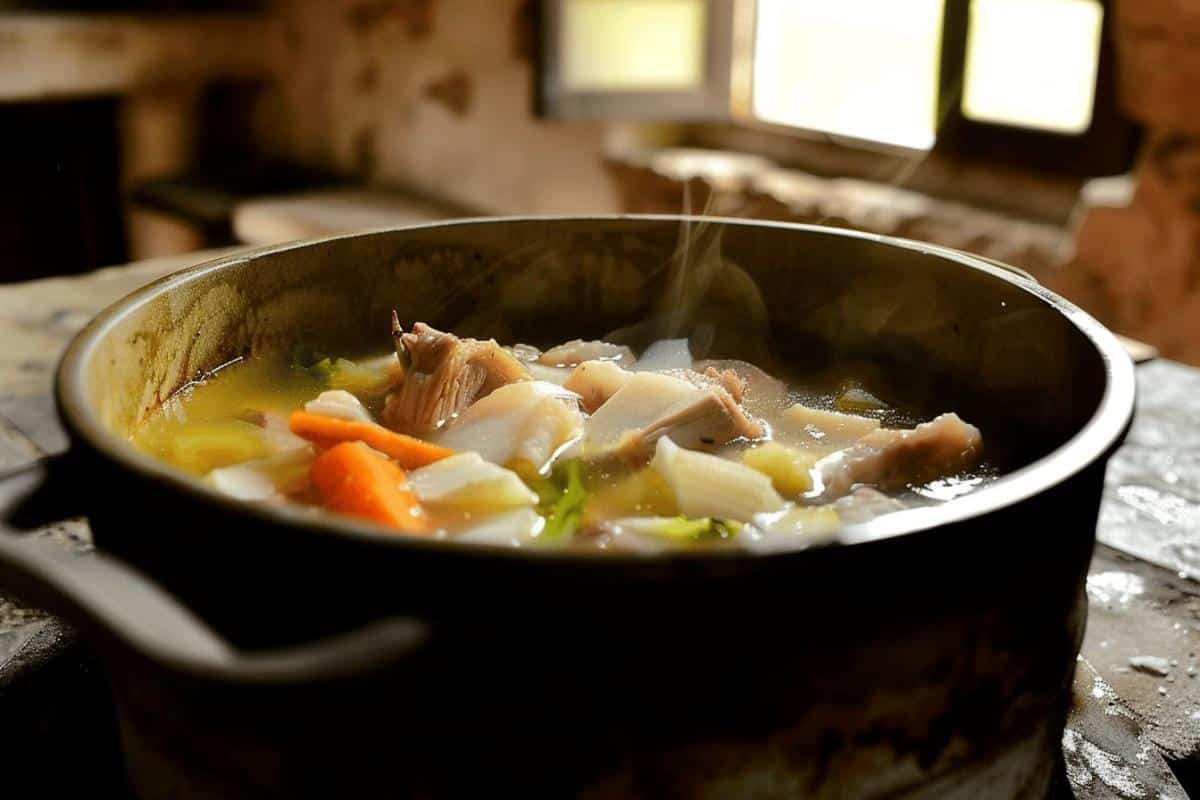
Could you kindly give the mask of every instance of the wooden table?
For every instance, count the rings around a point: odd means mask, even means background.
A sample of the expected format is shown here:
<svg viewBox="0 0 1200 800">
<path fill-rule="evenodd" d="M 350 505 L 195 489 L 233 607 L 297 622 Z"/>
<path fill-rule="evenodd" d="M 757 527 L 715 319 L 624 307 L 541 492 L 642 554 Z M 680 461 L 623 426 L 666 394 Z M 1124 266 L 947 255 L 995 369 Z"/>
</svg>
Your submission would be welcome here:
<svg viewBox="0 0 1200 800">
<path fill-rule="evenodd" d="M 1166 761 L 1190 784 L 1200 778 L 1200 569 L 1200 370 L 1158 359 L 1139 366 L 1139 414 L 1127 442 L 1110 465 L 1095 554 L 1088 583 L 1091 613 L 1074 685 L 1075 707 L 1063 741 L 1070 795 L 1079 798 L 1186 798 Z M 35 610 L 0 597 L 0 756 L 8 754 L 41 781 L 72 780 L 72 772 L 58 769 L 69 757 L 90 788 L 121 779 L 114 772 L 116 744 L 102 679 L 69 628 Z M 0 476 L 21 470 L 66 447 L 66 440 L 55 419 L 50 398 L 53 367 L 65 343 L 95 312 L 135 288 L 172 271 L 222 254 L 206 252 L 145 262 L 84 275 L 0 287 Z M 37 532 L 85 553 L 91 540 L 86 521 L 75 519 L 53 525 Z"/>
</svg>

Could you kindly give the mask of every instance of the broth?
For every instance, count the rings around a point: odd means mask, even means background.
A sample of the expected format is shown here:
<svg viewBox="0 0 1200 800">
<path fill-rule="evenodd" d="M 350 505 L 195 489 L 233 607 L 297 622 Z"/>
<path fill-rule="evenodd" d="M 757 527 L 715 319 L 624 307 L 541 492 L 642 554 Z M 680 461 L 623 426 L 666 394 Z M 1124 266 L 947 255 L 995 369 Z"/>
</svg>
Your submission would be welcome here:
<svg viewBox="0 0 1200 800">
<path fill-rule="evenodd" d="M 903 405 L 864 368 L 864 378 L 790 385 L 743 361 L 694 361 L 683 339 L 656 343 L 636 358 L 630 350 L 599 342 L 572 342 L 547 351 L 459 338 L 418 324 L 414 333 L 397 334 L 398 352 L 353 361 L 307 352 L 261 356 L 235 363 L 175 394 L 133 434 L 135 446 L 247 502 L 301 504 L 374 521 L 405 535 L 430 536 L 483 544 L 650 552 L 681 547 L 795 548 L 834 540 L 841 526 L 916 504 L 947 500 L 980 486 L 997 473 L 985 457 L 981 432 L 951 414 L 932 417 Z"/>
</svg>

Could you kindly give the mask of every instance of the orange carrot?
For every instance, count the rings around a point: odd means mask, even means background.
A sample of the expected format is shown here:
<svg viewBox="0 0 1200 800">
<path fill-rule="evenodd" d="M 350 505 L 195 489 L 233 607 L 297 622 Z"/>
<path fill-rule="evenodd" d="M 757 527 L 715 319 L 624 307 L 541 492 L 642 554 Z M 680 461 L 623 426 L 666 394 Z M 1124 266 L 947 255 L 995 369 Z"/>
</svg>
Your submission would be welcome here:
<svg viewBox="0 0 1200 800">
<path fill-rule="evenodd" d="M 328 509 L 391 526 L 409 533 L 428 533 L 430 528 L 414 495 L 405 488 L 405 472 L 391 461 L 359 442 L 341 442 L 318 456 L 309 468 L 311 481 L 318 491 Z"/>
<path fill-rule="evenodd" d="M 351 421 L 297 410 L 292 413 L 289 420 L 289 427 L 293 433 L 324 448 L 329 448 L 341 442 L 360 441 L 396 460 L 403 469 L 414 469 L 453 455 L 454 451 L 413 437 L 398 433 L 371 422 Z"/>
</svg>

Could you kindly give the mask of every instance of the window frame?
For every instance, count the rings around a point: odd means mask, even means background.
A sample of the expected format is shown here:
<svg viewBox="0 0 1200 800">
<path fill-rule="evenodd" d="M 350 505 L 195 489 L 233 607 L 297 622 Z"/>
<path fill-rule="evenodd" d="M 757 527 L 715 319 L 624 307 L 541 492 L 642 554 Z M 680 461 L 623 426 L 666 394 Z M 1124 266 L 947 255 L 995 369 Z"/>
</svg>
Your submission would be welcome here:
<svg viewBox="0 0 1200 800">
<path fill-rule="evenodd" d="M 1069 134 L 985 122 L 968 118 L 962 109 L 962 93 L 965 77 L 971 0 L 947 0 L 943 31 L 942 62 L 938 109 L 940 123 L 934 151 L 1079 177 L 1117 174 L 1128 170 L 1133 163 L 1140 137 L 1140 127 L 1123 115 L 1119 107 L 1114 34 L 1115 12 L 1112 0 L 1099 0 L 1103 15 L 1091 123 L 1081 134 Z"/>
<path fill-rule="evenodd" d="M 1086 131 L 1074 135 L 971 120 L 962 110 L 971 0 L 945 0 L 937 92 L 937 126 L 935 143 L 929 152 L 894 144 L 759 120 L 752 115 L 753 59 L 757 0 L 707 0 L 705 78 L 700 89 L 669 91 L 570 91 L 561 84 L 559 49 L 564 0 L 541 0 L 541 10 L 535 98 L 536 114 L 548 119 L 637 120 L 676 122 L 721 122 L 874 152 L 903 155 L 942 154 L 1070 176 L 1085 177 L 1122 173 L 1132 166 L 1141 136 L 1141 127 L 1123 115 L 1118 105 L 1113 0 L 1098 0 L 1104 13 L 1091 123 Z"/>
<path fill-rule="evenodd" d="M 538 62 L 535 77 L 537 84 L 535 113 L 545 118 L 563 120 L 604 119 L 694 121 L 729 120 L 733 57 L 735 8 L 739 0 L 705 0 L 704 76 L 700 87 L 693 89 L 665 90 L 573 90 L 564 85 L 561 70 L 560 48 L 565 5 L 572 0 L 541 0 Z"/>
</svg>

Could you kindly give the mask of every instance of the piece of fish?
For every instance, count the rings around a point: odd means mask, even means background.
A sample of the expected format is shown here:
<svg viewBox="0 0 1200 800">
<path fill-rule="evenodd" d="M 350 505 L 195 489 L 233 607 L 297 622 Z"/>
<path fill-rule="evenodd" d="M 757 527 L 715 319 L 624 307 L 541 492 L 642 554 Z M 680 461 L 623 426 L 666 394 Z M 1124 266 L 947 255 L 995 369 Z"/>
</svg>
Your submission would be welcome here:
<svg viewBox="0 0 1200 800">
<path fill-rule="evenodd" d="M 410 333 L 403 333 L 394 317 L 393 333 L 398 355 L 405 368 L 404 378 L 398 389 L 388 396 L 382 416 L 384 424 L 396 430 L 424 436 L 435 430 L 476 401 L 503 386 L 530 379 L 529 371 L 519 360 L 492 340 L 462 339 L 452 334 L 439 331 L 423 323 L 417 323 Z"/>
</svg>

